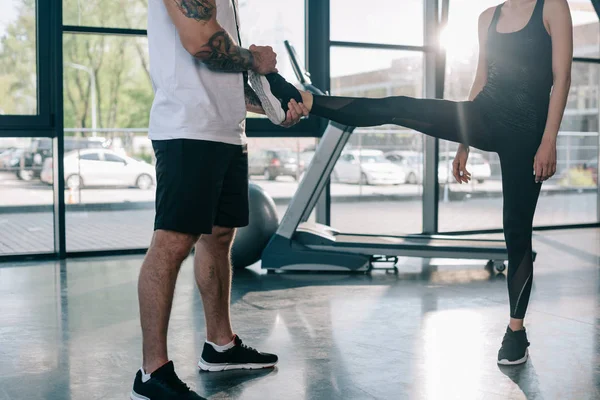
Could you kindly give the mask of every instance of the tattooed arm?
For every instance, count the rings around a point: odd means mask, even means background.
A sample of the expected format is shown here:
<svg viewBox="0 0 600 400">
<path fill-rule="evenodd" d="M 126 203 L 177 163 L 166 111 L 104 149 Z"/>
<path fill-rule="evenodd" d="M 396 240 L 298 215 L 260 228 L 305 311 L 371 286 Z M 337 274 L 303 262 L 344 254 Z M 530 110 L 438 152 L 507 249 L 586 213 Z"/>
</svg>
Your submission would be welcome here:
<svg viewBox="0 0 600 400">
<path fill-rule="evenodd" d="M 212 70 L 224 72 L 240 72 L 252 70 L 262 74 L 276 72 L 276 56 L 271 47 L 252 46 L 248 50 L 237 45 L 232 37 L 217 21 L 217 8 L 214 0 L 163 0 L 168 12 L 178 31 L 183 46 L 190 54 L 199 60 Z"/>
</svg>

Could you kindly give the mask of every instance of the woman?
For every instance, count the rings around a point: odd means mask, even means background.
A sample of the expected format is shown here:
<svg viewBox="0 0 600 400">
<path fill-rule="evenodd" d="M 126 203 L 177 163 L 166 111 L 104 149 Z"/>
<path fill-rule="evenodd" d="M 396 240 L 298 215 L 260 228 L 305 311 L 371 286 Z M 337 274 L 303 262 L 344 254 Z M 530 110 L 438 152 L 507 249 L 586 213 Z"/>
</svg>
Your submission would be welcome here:
<svg viewBox="0 0 600 400">
<path fill-rule="evenodd" d="M 283 108 L 301 114 L 311 113 L 342 124 L 359 127 L 393 124 L 404 126 L 438 138 L 460 143 L 453 165 L 453 173 L 458 182 L 469 182 L 470 175 L 466 168 L 470 146 L 498 153 L 501 162 L 504 200 L 503 221 L 509 260 L 507 278 L 510 303 L 510 320 L 498 357 L 498 364 L 511 365 L 527 362 L 529 345 L 523 323 L 531 291 L 533 270 L 532 251 L 532 228 L 534 213 L 542 182 L 553 176 L 556 170 L 556 142 L 569 90 L 572 56 L 572 22 L 566 0 L 509 0 L 482 13 L 479 19 L 480 54 L 476 76 L 468 101 L 461 102 L 403 97 L 376 99 L 319 96 L 298 92 L 278 75 L 267 76 L 272 93 L 280 99 L 301 99 L 303 104 L 294 100 L 284 101 Z"/>
</svg>

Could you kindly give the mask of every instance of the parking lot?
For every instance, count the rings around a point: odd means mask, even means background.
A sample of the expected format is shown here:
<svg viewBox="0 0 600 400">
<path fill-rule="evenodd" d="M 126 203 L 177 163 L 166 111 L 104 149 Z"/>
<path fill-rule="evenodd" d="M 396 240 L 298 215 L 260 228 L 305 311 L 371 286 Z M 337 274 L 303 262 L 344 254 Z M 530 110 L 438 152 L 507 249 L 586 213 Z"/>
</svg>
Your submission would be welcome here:
<svg viewBox="0 0 600 400">
<path fill-rule="evenodd" d="M 84 188 L 64 193 L 67 204 L 66 224 L 67 228 L 67 247 L 69 251 L 104 250 L 148 247 L 152 232 L 154 191 L 129 188 Z M 377 234 L 398 234 L 420 232 L 422 227 L 421 187 L 417 185 L 379 186 L 368 186 L 334 183 L 332 187 L 332 225 L 344 231 Z M 0 254 L 35 253 L 53 251 L 52 187 L 37 181 L 25 182 L 8 173 L 0 173 Z M 440 204 L 440 231 L 450 231 L 499 228 L 502 222 L 501 184 L 497 181 L 490 181 L 483 184 L 465 185 L 450 185 L 446 202 L 442 197 Z M 583 223 L 596 219 L 596 193 L 592 191 L 582 192 L 564 192 L 558 187 L 547 183 L 536 214 L 536 225 Z M 264 188 L 275 200 L 280 218 L 284 213 L 299 184 L 291 179 L 281 178 L 275 182 L 253 177 L 252 181 Z"/>
</svg>

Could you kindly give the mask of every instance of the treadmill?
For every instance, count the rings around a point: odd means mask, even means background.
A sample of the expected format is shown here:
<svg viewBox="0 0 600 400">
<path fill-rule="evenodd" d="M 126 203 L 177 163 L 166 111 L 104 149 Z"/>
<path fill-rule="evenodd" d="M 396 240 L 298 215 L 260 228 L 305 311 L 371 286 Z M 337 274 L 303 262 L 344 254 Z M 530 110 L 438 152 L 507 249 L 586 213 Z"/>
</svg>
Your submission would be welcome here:
<svg viewBox="0 0 600 400">
<path fill-rule="evenodd" d="M 457 236 L 427 235 L 392 236 L 343 233 L 329 226 L 317 223 L 307 222 L 326 186 L 336 163 L 355 128 L 330 122 L 321 138 L 312 160 L 277 230 L 262 254 L 262 269 L 273 270 L 354 271 L 367 271 L 373 269 L 373 264 L 378 262 L 393 263 L 393 269 L 397 271 L 396 264 L 399 257 L 440 258 L 447 259 L 472 259 L 488 261 L 487 266 L 494 267 L 501 273 L 506 267 L 505 262 L 508 258 L 504 240 L 484 239 L 473 239 Z M 296 76 L 305 89 L 319 95 L 324 93 L 311 83 L 310 74 L 301 66 L 294 48 L 285 40 L 286 47 Z"/>
</svg>

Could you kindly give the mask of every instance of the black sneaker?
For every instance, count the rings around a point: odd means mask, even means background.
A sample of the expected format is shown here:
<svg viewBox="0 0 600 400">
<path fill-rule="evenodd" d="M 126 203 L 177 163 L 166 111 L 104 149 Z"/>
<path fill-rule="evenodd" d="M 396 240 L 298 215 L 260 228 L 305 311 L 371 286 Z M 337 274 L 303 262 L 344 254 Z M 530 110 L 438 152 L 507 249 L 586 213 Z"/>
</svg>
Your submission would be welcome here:
<svg viewBox="0 0 600 400">
<path fill-rule="evenodd" d="M 190 390 L 188 386 L 179 379 L 174 370 L 174 366 L 172 360 L 148 376 L 142 372 L 142 368 L 137 372 L 132 391 L 130 396 L 131 400 L 169 400 L 173 399 L 188 400 L 207 400 L 200 396 L 195 392 Z"/>
<path fill-rule="evenodd" d="M 273 124 L 279 125 L 285 121 L 289 103 L 291 99 L 295 99 L 299 104 L 303 101 L 302 97 L 297 88 L 287 81 L 280 75 L 276 73 L 269 74 L 265 76 L 250 70 L 248 75 L 250 85 L 257 95 L 266 114 Z"/>
<path fill-rule="evenodd" d="M 217 352 L 212 345 L 205 343 L 202 355 L 198 365 L 201 370 L 210 372 L 243 369 L 255 369 L 270 368 L 276 365 L 278 361 L 278 357 L 272 354 L 262 353 L 254 349 L 243 344 L 241 339 L 236 334 L 234 347 L 224 352 Z"/>
<path fill-rule="evenodd" d="M 503 339 L 501 348 L 498 353 L 498 364 L 503 365 L 516 365 L 525 363 L 528 358 L 528 348 L 530 344 L 527 339 L 526 332 L 524 328 L 518 331 L 513 331 L 508 327 Z"/>
</svg>

